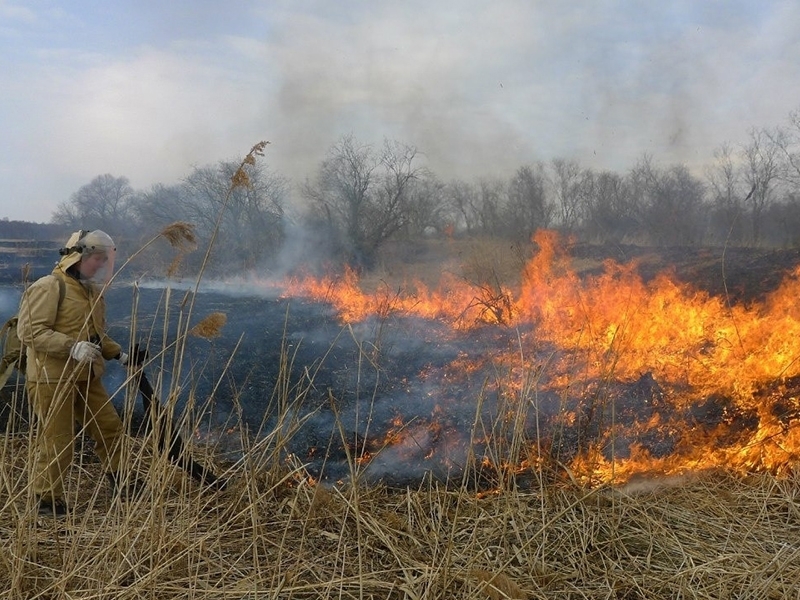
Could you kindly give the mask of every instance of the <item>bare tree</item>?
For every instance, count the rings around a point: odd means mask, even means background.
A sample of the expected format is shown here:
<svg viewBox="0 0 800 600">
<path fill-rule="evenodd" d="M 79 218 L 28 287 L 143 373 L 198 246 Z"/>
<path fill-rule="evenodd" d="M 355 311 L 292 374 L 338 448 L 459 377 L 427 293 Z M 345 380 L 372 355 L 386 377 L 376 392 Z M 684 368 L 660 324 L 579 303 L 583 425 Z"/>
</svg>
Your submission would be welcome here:
<svg viewBox="0 0 800 600">
<path fill-rule="evenodd" d="M 708 206 L 706 202 L 706 190 L 703 181 L 691 173 L 685 165 L 675 165 L 669 168 L 662 179 L 660 207 L 667 206 L 665 222 L 671 222 L 676 229 L 671 236 L 664 237 L 680 245 L 696 245 L 702 242 L 706 233 L 708 220 Z"/>
<path fill-rule="evenodd" d="M 699 243 L 704 235 L 706 220 L 706 209 L 703 183 L 691 174 L 685 166 L 677 165 L 665 170 L 660 169 L 653 164 L 651 157 L 645 155 L 631 172 L 629 178 L 633 187 L 633 198 L 638 204 L 637 211 L 647 234 L 652 242 L 661 245 L 682 245 Z"/>
<path fill-rule="evenodd" d="M 630 188 L 630 206 L 629 213 L 638 221 L 638 233 L 643 239 L 648 237 L 650 242 L 664 243 L 655 238 L 660 237 L 658 231 L 667 228 L 666 224 L 660 223 L 656 214 L 659 201 L 658 195 L 659 183 L 661 172 L 659 168 L 655 163 L 652 154 L 644 153 L 637 161 L 633 168 L 627 174 L 626 181 Z"/>
<path fill-rule="evenodd" d="M 790 193 L 800 194 L 800 109 L 789 113 L 789 128 L 778 128 L 773 132 L 765 132 L 777 149 L 780 156 L 779 176 L 790 186 Z"/>
<path fill-rule="evenodd" d="M 800 196 L 790 193 L 773 201 L 766 209 L 764 215 L 764 242 L 770 246 L 788 247 L 786 246 L 796 247 L 800 246 Z"/>
<path fill-rule="evenodd" d="M 505 212 L 506 229 L 514 239 L 521 241 L 529 241 L 536 230 L 546 228 L 551 224 L 552 208 L 546 197 L 546 178 L 541 163 L 536 165 L 520 167 L 509 182 L 507 189 L 507 201 Z"/>
<path fill-rule="evenodd" d="M 450 207 L 445 196 L 445 185 L 432 175 L 427 174 L 409 182 L 408 193 L 406 228 L 408 234 L 413 237 L 418 237 L 431 230 L 441 233 L 453 222 L 453 216 L 450 211 Z"/>
<path fill-rule="evenodd" d="M 261 163 L 244 165 L 249 184 L 231 189 L 231 181 L 242 161 L 225 161 L 213 166 L 195 168 L 171 197 L 183 216 L 197 227 L 198 237 L 201 242 L 208 240 L 219 223 L 218 239 L 225 241 L 216 246 L 212 255 L 214 268 L 235 266 L 239 268 L 251 269 L 267 261 L 276 254 L 283 240 L 283 223 L 284 207 L 288 192 L 288 181 L 281 176 L 273 173 Z"/>
<path fill-rule="evenodd" d="M 182 183 L 168 186 L 157 184 L 142 194 L 136 206 L 136 216 L 148 233 L 177 220 L 189 222 L 194 225 L 200 247 L 210 242 L 215 229 L 219 223 L 218 239 L 223 241 L 214 247 L 208 268 L 211 273 L 267 266 L 277 255 L 283 240 L 284 208 L 288 195 L 288 181 L 259 162 L 244 165 L 249 185 L 232 187 L 232 177 L 241 164 L 241 160 L 220 162 L 214 166 L 196 167 Z M 187 266 L 196 267 L 195 261 L 204 259 L 201 253 L 186 257 Z"/>
<path fill-rule="evenodd" d="M 135 229 L 133 205 L 136 194 L 126 177 L 115 177 L 109 174 L 105 174 L 96 177 L 89 183 L 80 188 L 66 201 L 60 202 L 50 218 L 52 223 L 63 224 L 75 229 L 102 229 L 117 235 L 129 233 Z"/>
<path fill-rule="evenodd" d="M 479 225 L 479 210 L 478 191 L 474 185 L 460 180 L 451 181 L 446 187 L 445 192 L 446 199 L 453 217 L 453 225 L 455 230 L 459 231 L 463 230 L 467 235 L 471 234 L 477 230 Z"/>
<path fill-rule="evenodd" d="M 505 225 L 503 217 L 504 208 L 507 200 L 507 183 L 499 178 L 481 177 L 478 182 L 476 188 L 476 203 L 477 231 L 485 235 L 503 235 Z"/>
<path fill-rule="evenodd" d="M 770 214 L 775 229 L 783 232 L 780 243 L 789 243 L 796 246 L 800 243 L 800 234 L 797 226 L 800 221 L 800 109 L 790 112 L 787 127 L 780 127 L 772 132 L 764 132 L 769 136 L 771 143 L 778 149 L 778 176 L 784 190 L 781 199 L 773 204 L 777 204 Z"/>
<path fill-rule="evenodd" d="M 186 188 L 180 184 L 172 185 L 166 185 L 158 183 L 152 186 L 150 190 L 142 192 L 140 201 L 136 205 L 137 217 L 141 223 L 146 223 L 153 227 L 157 228 L 175 221 L 197 222 L 191 209 L 192 203 L 186 196 Z"/>
<path fill-rule="evenodd" d="M 712 227 L 712 239 L 719 242 L 742 243 L 744 235 L 744 198 L 746 194 L 743 190 L 744 184 L 741 171 L 737 166 L 734 152 L 730 145 L 724 144 L 714 152 L 714 162 L 706 171 L 706 179 L 709 185 L 711 207 L 713 212 Z"/>
<path fill-rule="evenodd" d="M 573 160 L 553 159 L 551 163 L 551 183 L 555 206 L 556 218 L 559 224 L 565 232 L 571 232 L 576 229 L 581 219 L 581 189 L 583 173 L 579 163 Z"/>
<path fill-rule="evenodd" d="M 640 225 L 631 185 L 626 179 L 617 173 L 606 171 L 595 174 L 590 171 L 583 175 L 581 191 L 586 215 L 584 227 L 587 237 L 591 240 L 603 243 L 619 243 L 637 232 Z"/>
<path fill-rule="evenodd" d="M 742 149 L 744 161 L 744 179 L 751 191 L 748 195 L 751 221 L 751 242 L 757 244 L 761 242 L 763 219 L 763 213 L 772 199 L 773 192 L 779 173 L 779 159 L 780 147 L 774 143 L 769 134 L 765 130 L 750 129 L 750 140 Z"/>
<path fill-rule="evenodd" d="M 359 145 L 352 135 L 343 137 L 331 147 L 313 182 L 307 182 L 302 192 L 314 210 L 325 215 L 331 230 L 338 233 L 339 241 L 349 263 L 360 266 L 370 266 L 379 247 L 406 224 L 408 217 L 408 193 L 412 182 L 420 176 L 420 170 L 415 164 L 417 152 L 415 148 L 393 141 L 385 141 L 382 151 L 378 153 L 369 145 Z"/>
</svg>

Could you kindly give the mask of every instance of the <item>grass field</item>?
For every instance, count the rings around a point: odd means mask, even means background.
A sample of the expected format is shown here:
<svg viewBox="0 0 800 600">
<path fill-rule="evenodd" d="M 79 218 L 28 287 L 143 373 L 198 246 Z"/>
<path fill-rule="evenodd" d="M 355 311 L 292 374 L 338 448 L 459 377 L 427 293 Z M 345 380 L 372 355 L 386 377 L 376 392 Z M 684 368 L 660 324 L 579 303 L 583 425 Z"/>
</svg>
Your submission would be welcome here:
<svg viewBox="0 0 800 600">
<path fill-rule="evenodd" d="M 135 449 L 137 471 L 149 484 L 141 498 L 124 502 L 109 495 L 96 464 L 88 461 L 76 468 L 70 481 L 72 513 L 61 521 L 38 516 L 23 490 L 29 442 L 22 436 L 4 439 L 2 470 L 3 493 L 0 508 L 0 578 L 3 598 L 383 598 L 387 599 L 444 598 L 797 598 L 800 581 L 800 490 L 797 477 L 779 479 L 766 475 L 741 476 L 723 472 L 700 473 L 682 478 L 642 480 L 617 489 L 548 484 L 536 490 L 499 489 L 487 494 L 425 482 L 415 489 L 392 489 L 344 484 L 330 488 L 312 484 L 297 470 L 256 449 L 229 473 L 231 484 L 224 491 L 208 492 L 144 448 Z"/>
<path fill-rule="evenodd" d="M 293 406 L 304 390 L 278 377 L 282 425 L 256 442 L 239 430 L 245 452 L 237 462 L 221 462 L 212 447 L 194 446 L 189 435 L 187 449 L 228 479 L 229 485 L 220 491 L 203 488 L 159 453 L 153 436 L 132 439 L 126 455 L 132 474 L 147 483 L 140 497 L 124 501 L 111 495 L 88 442 L 82 440 L 67 486 L 70 513 L 63 519 L 38 516 L 26 484 L 32 455 L 31 433 L 24 427 L 5 433 L 0 464 L 0 599 L 47 599 L 253 599 L 257 598 L 360 599 L 556 598 L 593 599 L 769 599 L 800 598 L 800 468 L 789 464 L 779 475 L 712 469 L 675 476 L 641 475 L 618 485 L 581 485 L 562 464 L 559 473 L 529 470 L 525 486 L 518 486 L 513 475 L 500 479 L 492 490 L 472 485 L 482 458 L 475 456 L 460 480 L 446 484 L 426 479 L 403 489 L 360 484 L 358 460 L 352 456 L 351 477 L 324 487 L 313 480 L 296 458 L 285 453 L 286 438 L 300 427 Z M 424 247 L 393 248 L 361 283 L 367 289 L 416 279 L 429 283 L 446 271 L 472 282 L 512 284 L 530 250 L 487 241 L 462 244 L 441 240 Z M 593 269 L 601 261 L 584 258 L 580 268 Z M 182 429 L 191 433 L 195 424 L 187 421 Z"/>
</svg>

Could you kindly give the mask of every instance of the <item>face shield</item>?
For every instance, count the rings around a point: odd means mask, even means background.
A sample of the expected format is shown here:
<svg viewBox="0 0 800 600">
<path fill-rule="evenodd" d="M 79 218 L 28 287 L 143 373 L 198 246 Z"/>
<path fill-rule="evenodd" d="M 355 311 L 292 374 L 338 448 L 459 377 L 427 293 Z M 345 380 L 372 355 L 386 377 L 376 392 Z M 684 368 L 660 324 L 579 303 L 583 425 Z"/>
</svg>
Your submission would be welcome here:
<svg viewBox="0 0 800 600">
<path fill-rule="evenodd" d="M 78 241 L 78 246 L 82 246 L 81 255 L 81 263 L 79 267 L 82 276 L 97 283 L 107 284 L 112 278 L 114 271 L 116 248 L 112 238 L 106 233 L 100 230 L 95 230 L 88 233 Z"/>
<path fill-rule="evenodd" d="M 62 259 L 58 262 L 64 271 L 75 264 L 82 279 L 90 280 L 96 283 L 105 284 L 109 282 L 114 273 L 114 267 L 116 250 L 115 245 L 111 237 L 101 230 L 75 232 L 67 243 L 67 247 L 61 249 Z"/>
</svg>

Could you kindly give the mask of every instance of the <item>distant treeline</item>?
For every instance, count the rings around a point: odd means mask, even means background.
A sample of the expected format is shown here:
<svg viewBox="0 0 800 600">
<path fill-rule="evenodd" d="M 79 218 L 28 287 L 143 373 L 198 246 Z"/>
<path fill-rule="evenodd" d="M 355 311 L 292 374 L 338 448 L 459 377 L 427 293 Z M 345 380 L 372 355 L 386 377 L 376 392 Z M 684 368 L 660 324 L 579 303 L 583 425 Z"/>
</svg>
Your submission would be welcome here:
<svg viewBox="0 0 800 600">
<path fill-rule="evenodd" d="M 0 241 L 10 240 L 21 241 L 27 240 L 32 241 L 56 241 L 65 242 L 70 232 L 67 226 L 59 224 L 48 224 L 4 219 L 0 221 Z"/>
<path fill-rule="evenodd" d="M 119 257 L 134 256 L 128 271 L 152 273 L 159 270 L 188 274 L 203 266 L 204 273 L 221 275 L 254 270 L 285 274 L 295 268 L 348 265 L 364 269 L 374 267 L 380 249 L 389 241 L 413 243 L 429 237 L 489 238 L 507 240 L 513 245 L 529 243 L 536 230 L 553 229 L 581 243 L 686 246 L 800 247 L 800 109 L 781 127 L 751 129 L 742 145 L 722 144 L 715 153 L 713 162 L 701 170 L 681 164 L 660 164 L 646 153 L 626 172 L 598 170 L 566 158 L 520 165 L 512 174 L 456 180 L 441 180 L 425 162 L 424 151 L 392 139 L 377 147 L 346 134 L 333 144 L 315 170 L 299 184 L 270 169 L 266 159 L 256 161 L 252 151 L 243 161 L 222 161 L 215 165 L 196 167 L 179 183 L 134 190 L 126 176 L 99 175 L 57 206 L 49 226 L 7 222 L 0 236 L 21 239 L 35 235 L 63 240 L 76 229 L 103 229 L 117 241 Z M 199 252 L 183 254 L 175 265 L 175 252 L 166 244 L 147 242 L 177 220 L 193 225 Z M 145 244 L 147 252 L 135 252 Z"/>
</svg>

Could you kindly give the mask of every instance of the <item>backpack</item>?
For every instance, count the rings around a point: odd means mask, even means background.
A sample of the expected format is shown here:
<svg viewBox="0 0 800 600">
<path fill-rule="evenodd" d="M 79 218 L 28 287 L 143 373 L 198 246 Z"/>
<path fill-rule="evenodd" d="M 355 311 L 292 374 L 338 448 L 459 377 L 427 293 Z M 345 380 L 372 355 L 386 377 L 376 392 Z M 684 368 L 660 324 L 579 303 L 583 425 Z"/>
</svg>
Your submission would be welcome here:
<svg viewBox="0 0 800 600">
<path fill-rule="evenodd" d="M 3 385 L 10 374 L 13 368 L 24 374 L 26 367 L 26 348 L 17 335 L 18 315 L 14 315 L 5 322 L 0 330 L 0 346 L 2 349 L 2 358 L 0 361 L 0 381 Z M 58 304 L 60 305 L 66 293 L 66 285 L 60 277 L 56 277 L 59 284 L 59 299 Z"/>
<path fill-rule="evenodd" d="M 17 327 L 18 317 L 14 315 L 6 321 L 0 330 L 0 343 L 3 349 L 2 358 L 0 365 L 0 374 L 4 374 L 9 367 L 15 367 L 22 370 L 20 366 L 21 348 L 22 345 L 17 336 Z"/>
</svg>

